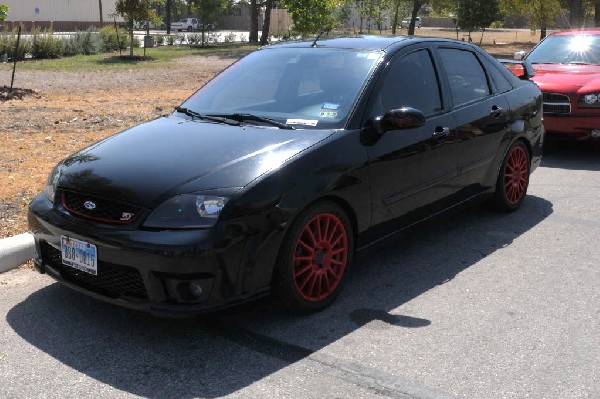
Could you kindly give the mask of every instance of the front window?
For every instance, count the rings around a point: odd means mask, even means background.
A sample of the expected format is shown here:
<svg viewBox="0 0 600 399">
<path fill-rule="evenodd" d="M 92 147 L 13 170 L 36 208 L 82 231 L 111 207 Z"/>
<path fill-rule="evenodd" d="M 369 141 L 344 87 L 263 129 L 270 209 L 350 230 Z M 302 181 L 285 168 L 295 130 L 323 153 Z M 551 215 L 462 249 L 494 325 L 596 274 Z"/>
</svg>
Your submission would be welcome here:
<svg viewBox="0 0 600 399">
<path fill-rule="evenodd" d="M 576 64 L 600 64 L 600 35 L 579 34 L 581 35 L 563 35 L 549 36 L 544 40 L 528 55 L 527 60 L 533 63 L 553 63 Z"/>
<path fill-rule="evenodd" d="M 299 128 L 342 128 L 351 110 L 382 54 L 381 52 L 316 48 L 268 48 L 250 54 L 228 68 L 199 90 L 181 106 L 201 114 L 223 116 L 238 114 L 250 114 L 272 119 Z"/>
</svg>

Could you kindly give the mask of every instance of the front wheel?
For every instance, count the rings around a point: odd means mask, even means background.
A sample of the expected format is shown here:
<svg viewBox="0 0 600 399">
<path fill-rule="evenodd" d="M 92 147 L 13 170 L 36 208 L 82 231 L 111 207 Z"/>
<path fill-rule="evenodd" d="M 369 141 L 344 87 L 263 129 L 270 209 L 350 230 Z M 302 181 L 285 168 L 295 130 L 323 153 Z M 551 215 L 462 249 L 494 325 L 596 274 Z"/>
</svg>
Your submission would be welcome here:
<svg viewBox="0 0 600 399">
<path fill-rule="evenodd" d="M 348 218 L 344 211 L 335 203 L 327 201 L 314 204 L 302 212 L 291 225 L 282 245 L 275 271 L 273 286 L 274 292 L 279 298 L 284 307 L 292 311 L 302 313 L 317 311 L 327 307 L 339 293 L 343 284 L 346 270 L 353 258 L 354 240 L 352 229 Z"/>
<path fill-rule="evenodd" d="M 501 210 L 514 211 L 520 207 L 526 196 L 529 181 L 530 171 L 530 158 L 528 149 L 522 141 L 516 141 L 509 149 L 501 165 L 496 184 L 495 197 L 495 202 Z"/>
</svg>

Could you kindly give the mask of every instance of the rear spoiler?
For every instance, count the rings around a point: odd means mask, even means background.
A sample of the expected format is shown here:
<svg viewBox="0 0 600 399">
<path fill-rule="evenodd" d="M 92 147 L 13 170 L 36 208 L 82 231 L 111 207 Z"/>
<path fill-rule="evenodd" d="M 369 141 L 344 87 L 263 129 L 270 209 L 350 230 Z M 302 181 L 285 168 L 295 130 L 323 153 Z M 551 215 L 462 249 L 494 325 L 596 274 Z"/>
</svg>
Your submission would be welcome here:
<svg viewBox="0 0 600 399">
<path fill-rule="evenodd" d="M 498 61 L 505 65 L 512 73 L 522 80 L 528 80 L 536 75 L 530 62 L 526 60 L 497 59 Z"/>
</svg>

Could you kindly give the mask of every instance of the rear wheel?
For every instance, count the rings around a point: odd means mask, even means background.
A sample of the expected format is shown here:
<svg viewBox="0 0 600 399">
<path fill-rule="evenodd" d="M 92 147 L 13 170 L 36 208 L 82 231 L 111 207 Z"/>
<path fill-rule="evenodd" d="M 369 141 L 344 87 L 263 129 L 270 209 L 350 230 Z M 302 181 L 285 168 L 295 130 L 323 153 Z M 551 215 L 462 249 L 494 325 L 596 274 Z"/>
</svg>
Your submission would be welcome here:
<svg viewBox="0 0 600 399">
<path fill-rule="evenodd" d="M 328 306 L 339 293 L 343 284 L 346 270 L 353 258 L 354 240 L 350 222 L 344 211 L 334 203 L 328 201 L 314 204 L 301 213 L 292 224 L 281 247 L 274 278 L 274 291 L 281 301 L 284 307 L 292 311 L 304 313 L 320 310 Z"/>
<path fill-rule="evenodd" d="M 528 150 L 522 141 L 516 141 L 509 149 L 502 163 L 497 180 L 495 195 L 495 202 L 501 210 L 513 211 L 519 208 L 526 196 L 529 181 L 530 171 L 530 158 Z"/>
</svg>

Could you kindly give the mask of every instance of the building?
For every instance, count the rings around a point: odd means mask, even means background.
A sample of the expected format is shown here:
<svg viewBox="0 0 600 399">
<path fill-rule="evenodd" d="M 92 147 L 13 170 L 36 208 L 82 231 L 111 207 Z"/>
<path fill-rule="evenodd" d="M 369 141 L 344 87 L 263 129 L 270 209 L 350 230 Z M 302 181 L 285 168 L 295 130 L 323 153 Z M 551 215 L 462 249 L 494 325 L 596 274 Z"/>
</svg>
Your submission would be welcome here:
<svg viewBox="0 0 600 399">
<path fill-rule="evenodd" d="M 82 30 L 94 26 L 99 27 L 101 23 L 108 24 L 115 20 L 114 16 L 116 0 L 0 0 L 0 4 L 5 4 L 10 8 L 5 24 L 10 29 L 15 27 L 22 22 L 26 30 L 30 30 L 32 26 L 49 29 L 51 28 L 56 31 Z M 117 18 L 117 22 L 122 22 L 122 18 Z M 102 18 L 99 10 L 102 9 Z"/>
</svg>

